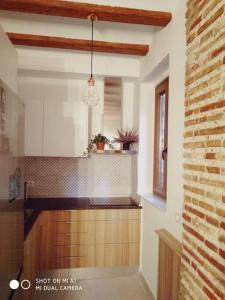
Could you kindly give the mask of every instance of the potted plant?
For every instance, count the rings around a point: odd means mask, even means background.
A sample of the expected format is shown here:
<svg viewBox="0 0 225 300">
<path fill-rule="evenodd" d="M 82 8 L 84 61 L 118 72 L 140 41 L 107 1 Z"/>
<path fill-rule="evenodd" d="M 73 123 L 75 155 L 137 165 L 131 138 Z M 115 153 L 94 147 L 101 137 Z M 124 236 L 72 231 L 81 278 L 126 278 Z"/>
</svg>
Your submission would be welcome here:
<svg viewBox="0 0 225 300">
<path fill-rule="evenodd" d="M 89 144 L 87 150 L 89 154 L 92 149 L 93 149 L 94 145 L 96 145 L 97 150 L 104 150 L 105 144 L 111 145 L 109 139 L 103 135 L 99 133 L 100 134 L 95 135 L 93 139 L 92 138 Z"/>
<path fill-rule="evenodd" d="M 130 150 L 130 145 L 136 143 L 138 143 L 139 138 L 138 133 L 138 129 L 133 128 L 133 129 L 130 130 L 126 129 L 127 130 L 120 129 L 122 130 L 117 129 L 118 135 L 118 137 L 114 138 L 114 142 L 117 143 L 121 143 L 122 145 L 122 149 L 128 151 Z"/>
</svg>

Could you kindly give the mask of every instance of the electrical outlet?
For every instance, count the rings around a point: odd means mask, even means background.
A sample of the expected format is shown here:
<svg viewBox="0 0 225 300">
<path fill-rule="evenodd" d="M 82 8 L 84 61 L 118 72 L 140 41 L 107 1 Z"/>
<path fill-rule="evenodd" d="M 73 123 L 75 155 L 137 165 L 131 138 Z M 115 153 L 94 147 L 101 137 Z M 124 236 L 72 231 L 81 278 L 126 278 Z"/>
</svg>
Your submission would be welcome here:
<svg viewBox="0 0 225 300">
<path fill-rule="evenodd" d="M 27 182 L 27 186 L 30 187 L 34 187 L 35 185 L 35 181 L 33 180 L 28 180 Z"/>
<path fill-rule="evenodd" d="M 181 225 L 182 225 L 182 219 L 181 215 L 180 215 L 177 213 L 175 213 L 175 218 L 177 223 Z"/>
</svg>

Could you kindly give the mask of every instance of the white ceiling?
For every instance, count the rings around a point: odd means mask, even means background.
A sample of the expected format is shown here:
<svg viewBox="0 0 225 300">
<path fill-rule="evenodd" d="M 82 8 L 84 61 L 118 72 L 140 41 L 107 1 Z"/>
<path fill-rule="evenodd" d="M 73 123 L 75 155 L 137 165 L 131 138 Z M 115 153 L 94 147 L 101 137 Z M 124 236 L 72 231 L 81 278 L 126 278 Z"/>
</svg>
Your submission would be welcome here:
<svg viewBox="0 0 225 300">
<path fill-rule="evenodd" d="M 91 27 L 90 21 L 86 20 L 24 13 L 12 12 L 0 10 L 0 23 L 6 32 L 11 32 L 75 38 L 86 39 L 91 39 Z M 28 47 L 20 46 L 16 47 L 18 52 L 19 69 L 25 70 L 54 71 L 59 70 L 66 73 L 74 72 L 77 74 L 85 74 L 89 72 L 89 67 L 88 52 L 82 52 L 69 50 L 49 49 L 44 49 L 33 47 Z M 103 41 L 144 44 L 150 44 L 150 52 L 153 40 L 156 33 L 163 29 L 163 27 L 159 27 L 98 21 L 94 23 L 94 39 Z M 139 76 L 139 63 L 140 57 L 124 55 L 113 54 L 95 53 L 94 68 L 97 75 L 112 76 L 116 75 L 128 77 Z M 76 2 L 84 2 L 108 5 L 153 10 L 168 11 L 173 12 L 178 2 L 184 0 L 81 0 L 70 0 Z"/>
<path fill-rule="evenodd" d="M 0 11 L 0 23 L 6 32 L 12 32 L 34 34 L 73 38 L 90 39 L 91 37 L 91 26 L 90 21 L 86 20 L 40 15 L 4 11 Z M 94 39 L 97 40 L 117 42 L 138 43 L 150 43 L 153 35 L 157 30 L 161 30 L 158 27 L 150 26 L 127 24 L 99 21 L 94 22 Z"/>
<path fill-rule="evenodd" d="M 170 12 L 173 12 L 178 2 L 184 0 L 69 0 L 72 2 L 84 2 L 94 4 L 108 5 L 113 6 L 117 6 L 133 8 L 141 9 L 154 10 L 158 10 Z"/>
<path fill-rule="evenodd" d="M 24 13 L 1 11 L 0 9 L 0 23 L 3 27 L 5 31 L 55 36 L 69 37 L 73 38 L 90 39 L 90 22 L 87 20 L 59 17 L 39 15 Z M 94 27 L 94 35 L 96 40 L 133 43 L 149 43 L 151 42 L 155 32 L 162 29 L 159 27 L 150 26 L 127 24 L 108 22 L 96 21 Z M 178 2 L 184 0 L 69 0 L 73 2 L 85 2 L 95 4 L 99 4 L 115 6 L 119 6 L 142 9 L 166 11 L 173 12 Z"/>
</svg>

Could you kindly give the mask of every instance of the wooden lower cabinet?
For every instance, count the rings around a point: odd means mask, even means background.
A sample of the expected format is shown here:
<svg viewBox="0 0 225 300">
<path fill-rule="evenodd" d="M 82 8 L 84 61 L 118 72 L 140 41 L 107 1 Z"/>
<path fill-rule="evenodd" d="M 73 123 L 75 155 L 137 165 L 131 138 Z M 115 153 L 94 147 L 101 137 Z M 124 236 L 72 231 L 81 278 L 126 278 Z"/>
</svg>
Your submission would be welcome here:
<svg viewBox="0 0 225 300">
<path fill-rule="evenodd" d="M 139 265 L 140 249 L 140 209 L 93 209 L 89 210 L 43 211 L 39 217 L 40 235 L 41 233 L 40 244 L 40 269 L 43 270 L 58 268 L 95 267 L 130 266 Z"/>
<path fill-rule="evenodd" d="M 90 267 L 102 267 L 125 266 L 132 266 L 139 265 L 139 243 L 124 243 L 122 244 L 103 244 L 89 245 L 89 252 L 88 263 Z"/>
<path fill-rule="evenodd" d="M 39 219 L 37 219 L 37 220 L 33 226 L 26 239 L 24 243 L 24 255 L 23 274 L 22 279 L 30 280 L 31 284 L 31 288 L 27 289 L 28 290 L 23 290 L 23 300 L 29 300 L 32 298 L 33 288 L 35 285 L 35 281 L 39 273 L 40 269 L 40 257 L 41 253 L 40 244 L 41 236 Z"/>
</svg>

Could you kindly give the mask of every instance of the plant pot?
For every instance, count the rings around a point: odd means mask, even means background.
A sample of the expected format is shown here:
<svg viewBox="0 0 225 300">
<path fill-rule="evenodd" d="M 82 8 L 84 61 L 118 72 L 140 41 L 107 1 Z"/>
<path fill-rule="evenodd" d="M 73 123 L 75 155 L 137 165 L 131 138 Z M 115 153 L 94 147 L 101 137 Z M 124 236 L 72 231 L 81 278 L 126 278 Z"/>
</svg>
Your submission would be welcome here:
<svg viewBox="0 0 225 300">
<path fill-rule="evenodd" d="M 97 150 L 104 150 L 105 144 L 106 143 L 96 143 L 96 146 Z"/>
<path fill-rule="evenodd" d="M 123 143 L 123 150 L 129 151 L 130 149 L 130 142 L 127 142 Z"/>
</svg>

